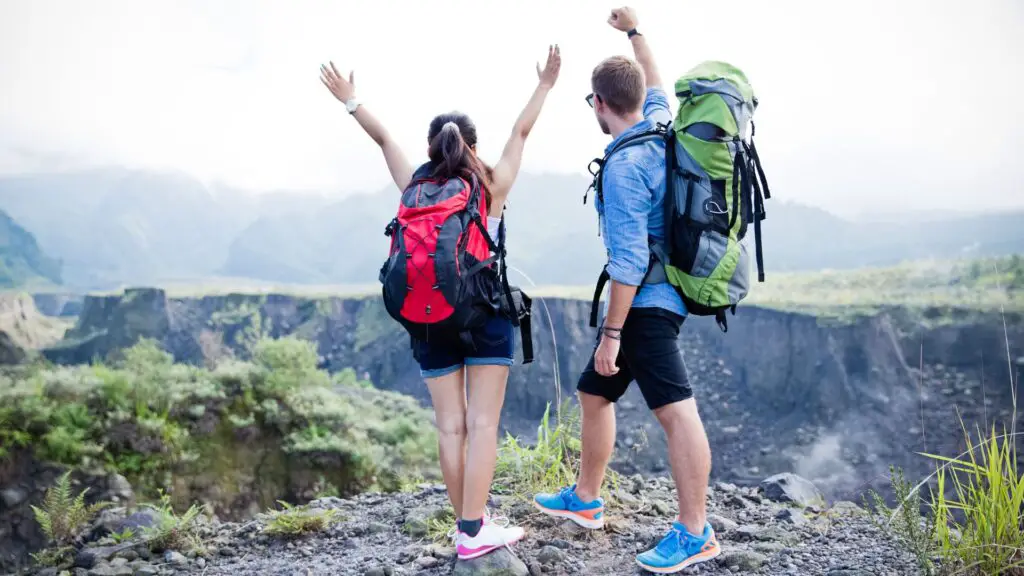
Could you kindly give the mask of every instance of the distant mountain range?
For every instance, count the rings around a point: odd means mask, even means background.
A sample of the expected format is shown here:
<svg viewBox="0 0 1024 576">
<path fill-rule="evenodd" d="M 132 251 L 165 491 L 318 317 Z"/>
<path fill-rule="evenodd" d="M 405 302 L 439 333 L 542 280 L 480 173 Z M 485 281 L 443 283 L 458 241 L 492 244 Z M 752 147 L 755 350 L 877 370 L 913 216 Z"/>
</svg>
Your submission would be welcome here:
<svg viewBox="0 0 1024 576">
<path fill-rule="evenodd" d="M 0 209 L 0 289 L 20 288 L 31 285 L 61 284 L 61 263 L 45 254 L 39 247 L 34 236 L 18 224 L 5 212 Z"/>
<path fill-rule="evenodd" d="M 184 174 L 114 168 L 85 171 L 0 178 L 0 206 L 37 238 L 42 250 L 63 262 L 64 283 L 78 289 L 97 289 L 129 284 L 151 284 L 166 281 L 196 281 L 215 276 L 232 276 L 279 282 L 328 284 L 333 283 L 367 284 L 375 282 L 388 245 L 382 231 L 396 210 L 397 194 L 393 188 L 374 194 L 355 194 L 341 199 L 286 192 L 258 195 L 221 187 L 212 189 Z M 906 215 L 871 223 L 846 220 L 820 209 L 772 199 L 764 225 L 766 269 L 770 272 L 887 265 L 914 259 L 1002 255 L 1024 252 L 1024 210 L 978 215 Z M 579 285 L 592 283 L 605 259 L 593 207 L 581 203 L 589 180 L 577 175 L 522 174 L 514 187 L 507 212 L 510 264 L 528 274 L 537 284 Z"/>
</svg>

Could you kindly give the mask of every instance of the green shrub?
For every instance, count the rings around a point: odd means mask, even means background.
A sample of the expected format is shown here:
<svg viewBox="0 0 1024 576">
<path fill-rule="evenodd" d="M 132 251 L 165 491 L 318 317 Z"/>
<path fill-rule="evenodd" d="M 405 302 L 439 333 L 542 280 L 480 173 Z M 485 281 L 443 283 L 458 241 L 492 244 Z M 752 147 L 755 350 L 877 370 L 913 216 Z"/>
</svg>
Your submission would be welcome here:
<svg viewBox="0 0 1024 576">
<path fill-rule="evenodd" d="M 19 448 L 32 450 L 36 458 L 76 467 L 105 466 L 108 471 L 124 474 L 140 494 L 153 496 L 159 488 L 169 488 L 177 478 L 195 475 L 198 455 L 219 449 L 233 450 L 243 438 L 260 438 L 260 449 L 280 450 L 285 460 L 296 454 L 312 474 L 329 476 L 335 487 L 326 489 L 342 494 L 372 488 L 392 490 L 398 478 L 411 473 L 437 474 L 436 435 L 428 413 L 413 399 L 358 383 L 354 371 L 344 371 L 334 381 L 352 383 L 335 387 L 329 374 L 316 368 L 316 351 L 308 341 L 259 341 L 254 362 L 226 361 L 210 369 L 175 363 L 155 342 L 145 340 L 123 352 L 114 364 L 66 367 L 17 367 L 0 371 L 0 459 Z M 226 481 L 236 465 L 250 465 L 242 458 L 237 464 L 225 462 L 215 472 Z"/>
<path fill-rule="evenodd" d="M 306 387 L 329 386 L 330 378 L 326 373 L 318 369 L 318 354 L 314 344 L 308 341 L 293 337 L 287 337 L 275 340 L 263 339 L 256 343 L 253 350 L 253 358 L 256 364 L 268 371 L 266 385 L 271 392 L 281 392 Z"/>
<path fill-rule="evenodd" d="M 891 531 L 898 541 L 915 556 L 919 566 L 925 574 L 932 574 L 936 570 L 932 559 L 937 550 L 935 517 L 931 516 L 922 517 L 920 510 L 921 499 L 916 487 L 905 479 L 902 469 L 890 466 L 890 480 L 895 500 L 898 504 L 897 508 L 890 509 L 882 496 L 872 489 L 865 501 L 865 508 L 874 512 L 872 516 L 877 526 L 884 531 Z"/>
<path fill-rule="evenodd" d="M 10 448 L 23 448 L 29 446 L 33 436 L 16 423 L 16 412 L 14 408 L 10 406 L 0 406 L 0 460 L 7 458 L 10 454 Z"/>
</svg>

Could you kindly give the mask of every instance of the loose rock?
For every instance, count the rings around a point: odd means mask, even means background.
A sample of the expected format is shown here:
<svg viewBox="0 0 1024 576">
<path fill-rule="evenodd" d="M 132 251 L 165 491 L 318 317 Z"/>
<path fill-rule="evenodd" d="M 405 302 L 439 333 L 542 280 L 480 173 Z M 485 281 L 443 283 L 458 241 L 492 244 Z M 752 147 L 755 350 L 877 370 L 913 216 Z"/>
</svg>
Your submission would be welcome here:
<svg viewBox="0 0 1024 576">
<path fill-rule="evenodd" d="M 813 505 L 824 506 L 825 502 L 824 495 L 809 481 L 792 473 L 781 473 L 761 481 L 760 487 L 768 499 L 776 502 L 787 503 L 791 502 L 804 507 Z"/>
<path fill-rule="evenodd" d="M 762 554 L 747 550 L 728 550 L 719 557 L 719 562 L 734 571 L 744 572 L 747 571 L 751 572 L 756 571 L 768 562 L 768 558 Z"/>
<path fill-rule="evenodd" d="M 487 555 L 471 560 L 460 560 L 456 562 L 453 576 L 529 576 L 529 571 L 523 562 L 504 549 L 499 549 Z"/>
</svg>

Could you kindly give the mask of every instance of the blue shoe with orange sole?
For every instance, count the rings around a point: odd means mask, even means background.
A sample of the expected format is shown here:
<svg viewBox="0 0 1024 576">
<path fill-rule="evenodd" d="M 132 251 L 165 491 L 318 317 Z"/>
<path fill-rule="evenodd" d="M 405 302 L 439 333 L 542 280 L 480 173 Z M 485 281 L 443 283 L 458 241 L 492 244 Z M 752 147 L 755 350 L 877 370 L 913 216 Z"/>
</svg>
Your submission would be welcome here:
<svg viewBox="0 0 1024 576">
<path fill-rule="evenodd" d="M 534 504 L 537 509 L 551 516 L 568 519 L 585 528 L 592 529 L 600 529 L 604 527 L 604 501 L 600 498 L 587 502 L 580 500 L 575 491 L 576 486 L 572 485 L 556 493 L 541 493 L 534 496 Z"/>
<path fill-rule="evenodd" d="M 638 565 L 649 572 L 660 574 L 672 574 L 694 565 L 714 559 L 722 553 L 711 525 L 706 523 L 702 534 L 698 536 L 689 533 L 684 526 L 674 521 L 672 528 L 656 547 L 637 556 L 636 560 Z"/>
</svg>

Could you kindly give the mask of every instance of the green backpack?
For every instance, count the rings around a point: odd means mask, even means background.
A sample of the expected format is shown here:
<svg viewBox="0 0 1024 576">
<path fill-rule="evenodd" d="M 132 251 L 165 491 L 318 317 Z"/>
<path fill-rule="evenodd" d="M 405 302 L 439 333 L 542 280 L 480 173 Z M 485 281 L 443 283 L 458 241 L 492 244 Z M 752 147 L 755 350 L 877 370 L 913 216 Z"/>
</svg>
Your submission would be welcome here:
<svg viewBox="0 0 1024 576">
<path fill-rule="evenodd" d="M 670 282 L 682 298 L 690 315 L 714 317 L 723 331 L 727 331 L 726 310 L 735 312 L 736 306 L 750 291 L 750 254 L 746 238 L 749 224 L 753 224 L 755 257 L 759 282 L 764 281 L 761 221 L 765 219 L 764 200 L 771 196 L 753 140 L 754 128 L 752 117 L 758 102 L 744 73 L 730 64 L 709 60 L 690 70 L 676 81 L 675 90 L 680 105 L 673 124 L 628 138 L 597 162 L 600 167 L 618 150 L 659 137 L 666 140 L 665 242 L 651 244 L 652 261 L 644 283 Z M 608 278 L 603 272 L 594 295 L 591 325 L 596 326 L 600 295 Z M 601 196 L 601 176 L 599 171 L 595 176 L 594 188 Z"/>
</svg>

